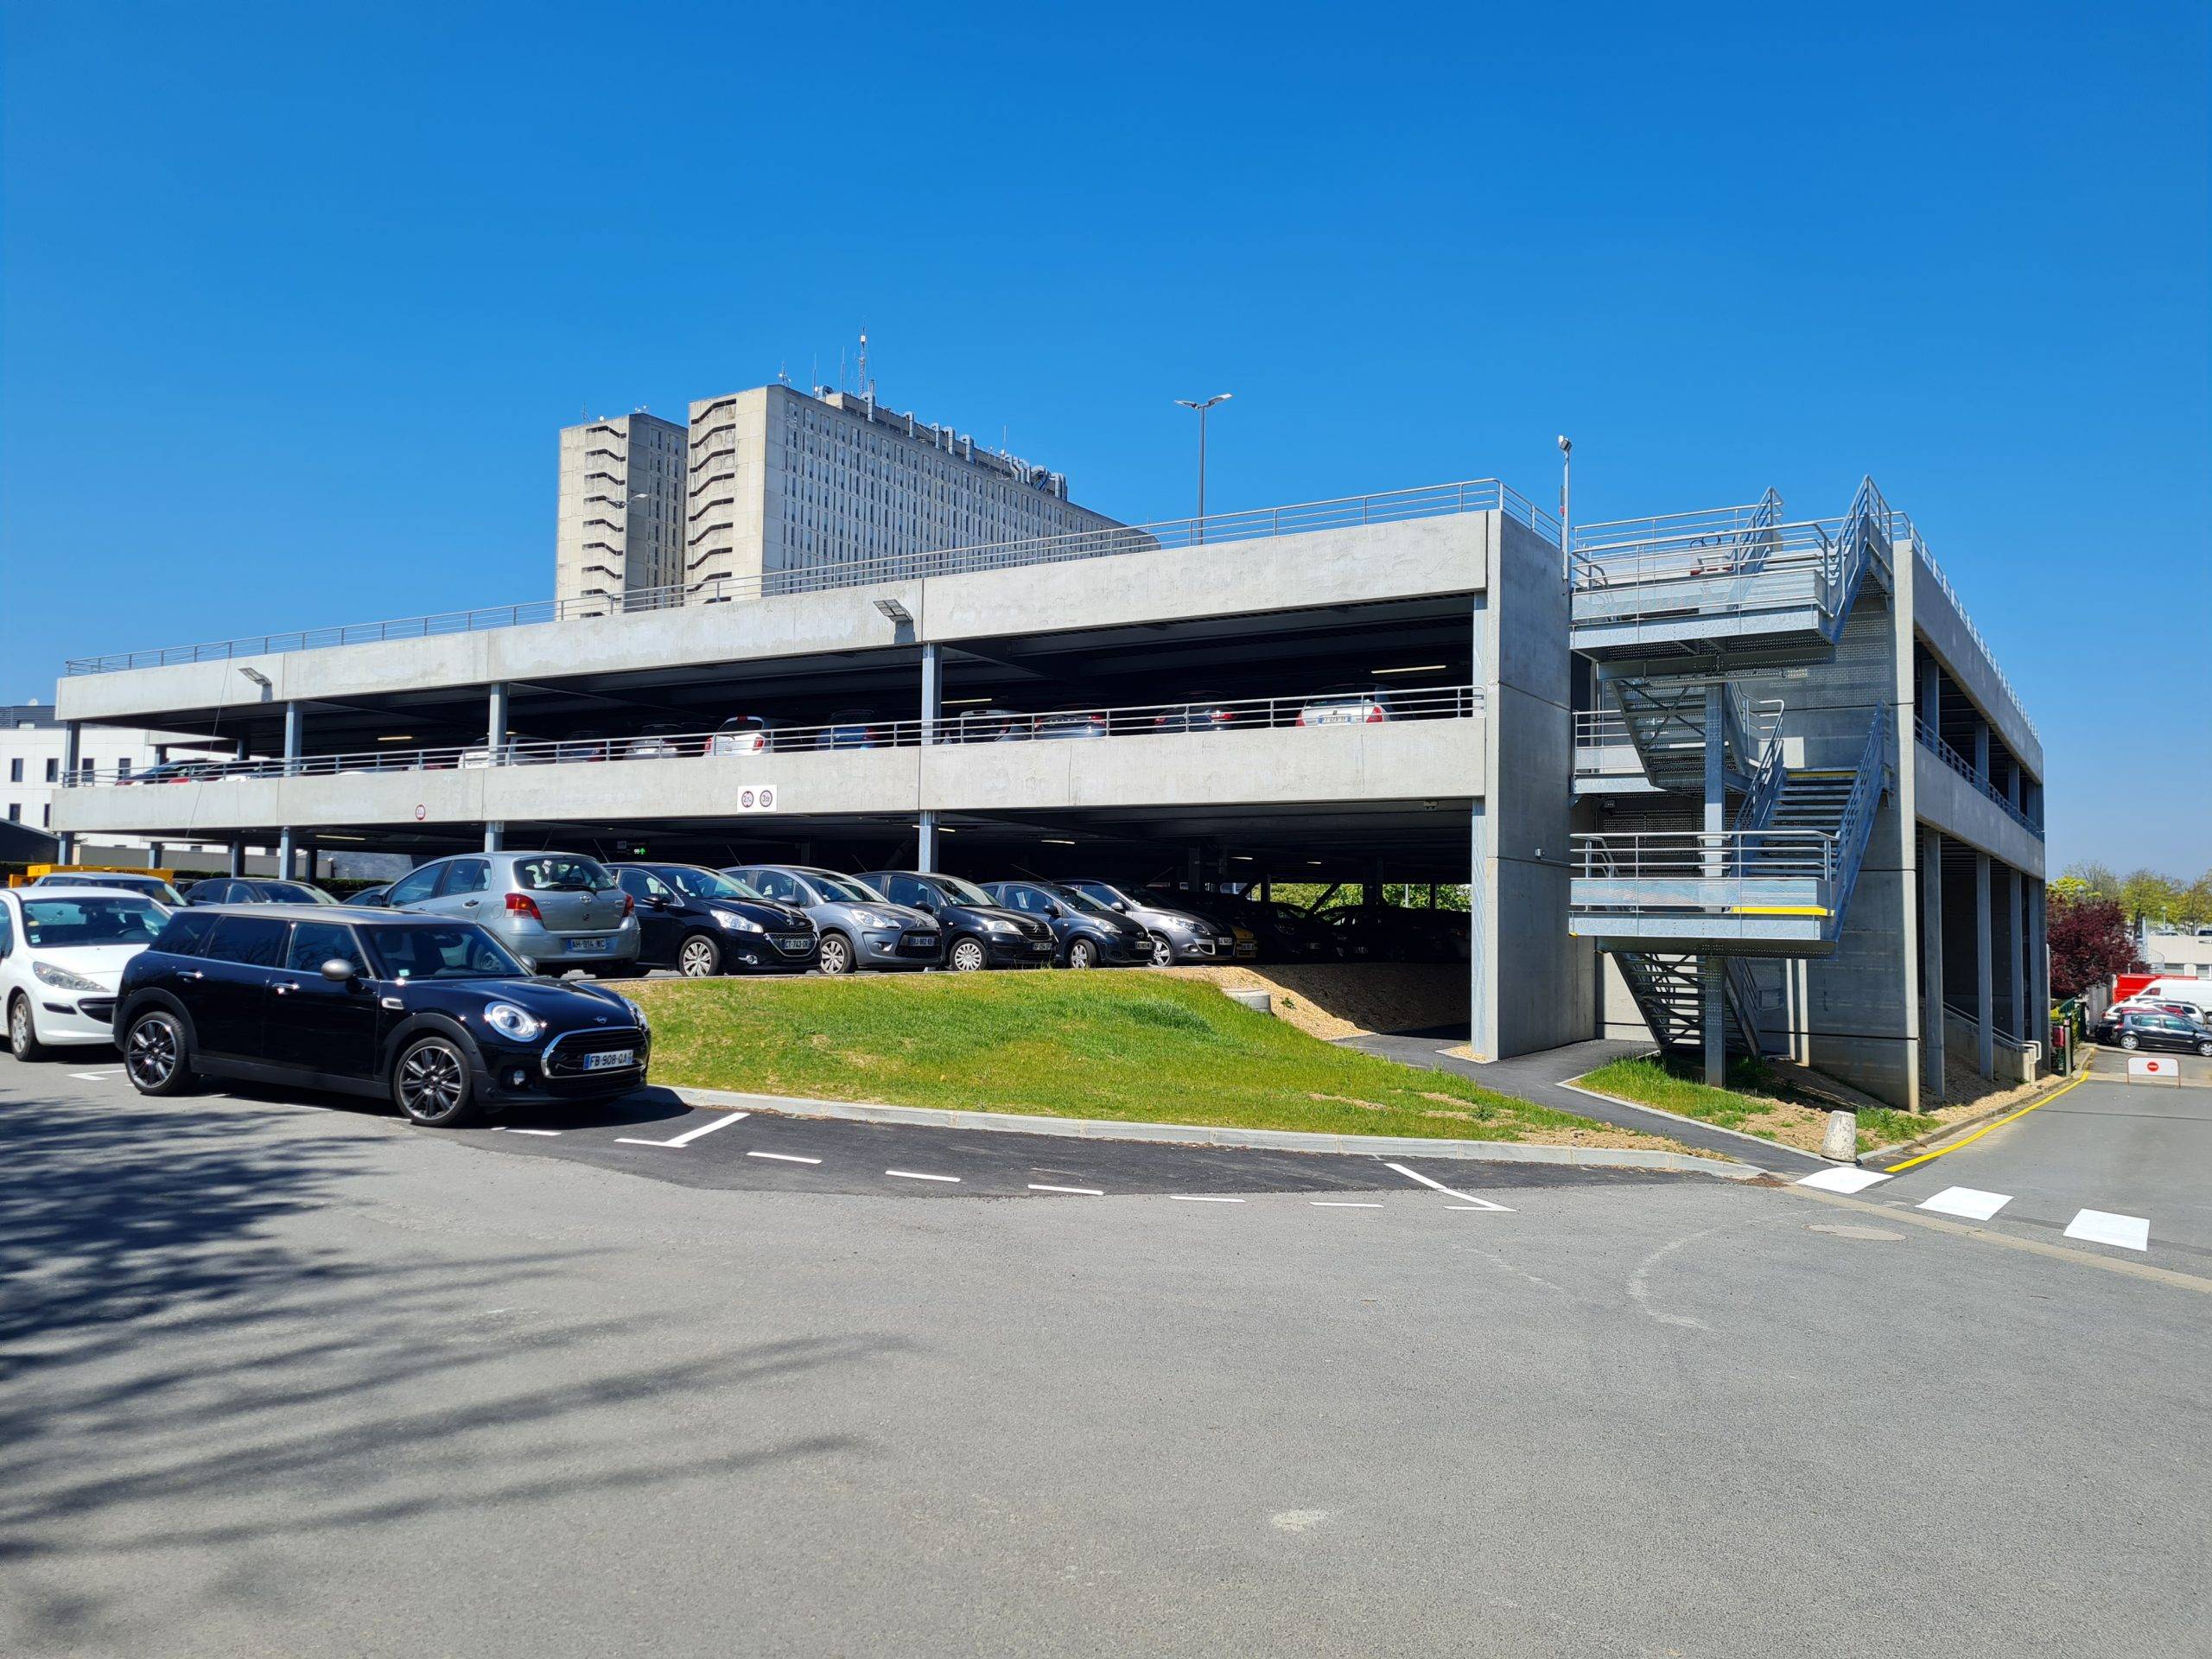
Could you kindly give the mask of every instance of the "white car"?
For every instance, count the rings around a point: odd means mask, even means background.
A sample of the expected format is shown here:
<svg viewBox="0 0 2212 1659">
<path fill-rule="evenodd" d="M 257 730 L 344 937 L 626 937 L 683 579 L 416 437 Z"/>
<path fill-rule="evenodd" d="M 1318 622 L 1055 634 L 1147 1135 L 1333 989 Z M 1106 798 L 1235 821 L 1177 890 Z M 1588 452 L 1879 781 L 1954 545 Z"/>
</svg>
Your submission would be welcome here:
<svg viewBox="0 0 2212 1659">
<path fill-rule="evenodd" d="M 113 1046 L 111 1022 L 118 982 L 127 963 L 152 943 L 168 920 L 168 910 L 137 893 L 103 887 L 41 887 L 0 891 L 0 1004 L 4 1006 L 10 1049 L 18 1061 L 38 1060 L 51 1046 Z"/>
</svg>

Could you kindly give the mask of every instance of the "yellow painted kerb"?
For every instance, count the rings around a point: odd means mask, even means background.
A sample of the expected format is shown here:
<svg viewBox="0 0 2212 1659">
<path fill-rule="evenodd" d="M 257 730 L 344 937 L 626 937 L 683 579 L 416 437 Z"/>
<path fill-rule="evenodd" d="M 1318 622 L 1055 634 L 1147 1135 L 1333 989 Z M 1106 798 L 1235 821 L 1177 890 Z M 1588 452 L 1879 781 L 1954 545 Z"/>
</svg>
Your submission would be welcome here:
<svg viewBox="0 0 2212 1659">
<path fill-rule="evenodd" d="M 2054 1101 L 2089 1079 L 2091 1073 L 2085 1072 L 2056 1090 L 2019 1109 L 1984 1126 L 1951 1145 L 1930 1151 L 1888 1167 L 1886 1173 L 1894 1174 L 1960 1149 L 1996 1128 L 2011 1122 Z"/>
</svg>

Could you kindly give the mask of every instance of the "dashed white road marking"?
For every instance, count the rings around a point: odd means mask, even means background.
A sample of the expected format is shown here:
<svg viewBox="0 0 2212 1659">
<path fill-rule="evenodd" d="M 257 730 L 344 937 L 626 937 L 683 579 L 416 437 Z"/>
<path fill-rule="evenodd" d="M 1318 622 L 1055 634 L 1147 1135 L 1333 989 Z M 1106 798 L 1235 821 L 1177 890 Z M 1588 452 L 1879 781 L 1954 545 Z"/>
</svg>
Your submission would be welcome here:
<svg viewBox="0 0 2212 1659">
<path fill-rule="evenodd" d="M 1802 1178 L 1796 1185 L 1819 1190 L 1853 1195 L 1891 1178 L 1887 1173 L 1847 1166 L 1839 1166 Z"/>
<path fill-rule="evenodd" d="M 1377 1208 L 1383 1207 L 1380 1203 L 1366 1201 L 1311 1200 L 1310 1204 L 1314 1207 L 1351 1207 Z"/>
<path fill-rule="evenodd" d="M 1938 1192 L 1917 1206 L 1921 1210 L 1974 1220 L 1987 1220 L 2012 1201 L 2012 1196 L 1962 1186 L 1950 1186 Z"/>
<path fill-rule="evenodd" d="M 1245 1202 L 1243 1198 L 1212 1195 L 1195 1195 L 1169 1194 L 1169 1198 L 1173 1201 L 1213 1203 L 1238 1204 Z"/>
<path fill-rule="evenodd" d="M 1049 1192 L 1089 1196 L 1104 1196 L 1103 1190 L 1081 1187 L 1028 1183 L 1028 1190 Z"/>
<path fill-rule="evenodd" d="M 93 1081 L 104 1081 L 124 1076 L 124 1071 L 119 1068 L 115 1070 L 87 1071 L 68 1074 L 73 1080 Z"/>
<path fill-rule="evenodd" d="M 2086 1208 L 2080 1210 L 2064 1231 L 2064 1236 L 2142 1251 L 2147 1251 L 2149 1224 L 2148 1219 Z"/>
<path fill-rule="evenodd" d="M 1463 1204 L 1452 1208 L 1471 1208 L 1497 1212 L 1514 1213 L 1509 1207 L 1446 1186 L 1412 1169 L 1396 1163 L 1386 1163 L 1386 1166 L 1418 1183 L 1451 1197 L 1463 1200 Z"/>
<path fill-rule="evenodd" d="M 793 1154 L 790 1154 L 759 1150 L 749 1150 L 746 1155 L 750 1158 L 791 1162 L 806 1165 L 819 1165 L 822 1161 L 821 1158 Z"/>
<path fill-rule="evenodd" d="M 738 1111 L 723 1115 L 715 1121 L 664 1141 L 625 1137 L 617 1137 L 617 1144 L 632 1144 L 680 1149 L 705 1135 L 728 1127 L 748 1116 L 748 1112 Z"/>
<path fill-rule="evenodd" d="M 493 1132 L 544 1137 L 556 1137 L 563 1132 L 548 1129 L 519 1128 L 501 1125 L 494 1126 Z"/>
<path fill-rule="evenodd" d="M 883 1173 L 889 1177 L 954 1184 L 959 1184 L 961 1178 L 946 1175 L 888 1169 Z"/>
</svg>

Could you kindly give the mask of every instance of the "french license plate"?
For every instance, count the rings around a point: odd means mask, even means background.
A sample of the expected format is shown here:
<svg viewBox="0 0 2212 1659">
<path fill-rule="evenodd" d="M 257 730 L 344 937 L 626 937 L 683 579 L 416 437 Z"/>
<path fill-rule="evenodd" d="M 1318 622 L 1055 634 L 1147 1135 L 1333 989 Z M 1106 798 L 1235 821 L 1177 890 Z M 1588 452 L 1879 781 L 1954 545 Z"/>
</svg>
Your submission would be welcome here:
<svg viewBox="0 0 2212 1659">
<path fill-rule="evenodd" d="M 1322 711 L 1307 722 L 1313 725 L 1330 725 L 1355 723 L 1355 717 L 1352 712 L 1348 710 Z"/>
<path fill-rule="evenodd" d="M 626 1049 L 588 1054 L 584 1059 L 584 1070 L 588 1071 L 620 1069 L 632 1065 L 634 1061 L 634 1049 Z"/>
<path fill-rule="evenodd" d="M 918 948 L 935 948 L 938 943 L 938 936 L 933 933 L 916 933 L 908 935 L 908 943 Z"/>
<path fill-rule="evenodd" d="M 604 954 L 608 949 L 611 942 L 605 938 L 573 938 L 569 942 L 568 950 L 572 954 Z"/>
<path fill-rule="evenodd" d="M 779 947 L 787 952 L 796 953 L 808 948 L 811 941 L 805 936 L 779 936 L 775 941 Z"/>
</svg>

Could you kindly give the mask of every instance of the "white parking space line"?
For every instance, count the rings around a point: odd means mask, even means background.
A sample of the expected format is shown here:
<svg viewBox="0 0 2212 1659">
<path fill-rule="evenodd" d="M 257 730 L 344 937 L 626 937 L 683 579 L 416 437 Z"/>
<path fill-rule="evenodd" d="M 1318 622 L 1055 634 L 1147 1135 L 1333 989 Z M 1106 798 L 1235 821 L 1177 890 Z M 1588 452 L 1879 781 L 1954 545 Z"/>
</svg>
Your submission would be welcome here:
<svg viewBox="0 0 2212 1659">
<path fill-rule="evenodd" d="M 1847 1166 L 1821 1171 L 1802 1179 L 1794 1184 L 1818 1190 L 1848 1194 L 1856 1193 L 1891 1178 L 1886 1173 Z"/>
<path fill-rule="evenodd" d="M 1395 1163 L 1386 1163 L 1386 1166 L 1418 1183 L 1451 1197 L 1463 1200 L 1463 1205 L 1452 1208 L 1471 1208 L 1497 1212 L 1514 1213 L 1509 1207 L 1448 1187 L 1414 1170 Z"/>
<path fill-rule="evenodd" d="M 122 1070 L 87 1071 L 68 1074 L 73 1079 L 86 1081 L 103 1081 L 122 1077 L 125 1074 Z"/>
<path fill-rule="evenodd" d="M 1080 1187 L 1038 1184 L 1028 1184 L 1028 1190 L 1041 1192 L 1087 1196 L 1104 1196 L 1103 1190 Z"/>
<path fill-rule="evenodd" d="M 1917 1206 L 1921 1210 L 1974 1220 L 1988 1220 L 2012 1201 L 2012 1196 L 1961 1186 L 1952 1186 L 1940 1192 Z"/>
<path fill-rule="evenodd" d="M 1246 1201 L 1242 1198 L 1209 1195 L 1191 1195 L 1172 1194 L 1168 1197 L 1173 1201 L 1233 1204 L 1240 1204 Z"/>
<path fill-rule="evenodd" d="M 728 1127 L 748 1116 L 748 1113 L 741 1111 L 725 1114 L 715 1121 L 664 1141 L 621 1137 L 617 1138 L 617 1144 L 633 1144 L 680 1149 L 705 1135 Z"/>
<path fill-rule="evenodd" d="M 2145 1218 L 2085 1208 L 2079 1211 L 2063 1233 L 2065 1237 L 2103 1243 L 2140 1251 L 2147 1251 L 2149 1223 Z"/>
<path fill-rule="evenodd" d="M 493 1132 L 544 1137 L 556 1137 L 563 1132 L 548 1129 L 518 1128 L 507 1126 L 494 1126 Z"/>
<path fill-rule="evenodd" d="M 780 1161 L 785 1161 L 810 1166 L 818 1165 L 823 1161 L 820 1158 L 757 1150 L 750 1150 L 746 1155 L 751 1158 Z"/>
<path fill-rule="evenodd" d="M 1384 1207 L 1379 1203 L 1364 1201 L 1313 1200 L 1309 1203 L 1314 1207 L 1349 1207 L 1377 1208 Z"/>
<path fill-rule="evenodd" d="M 959 1184 L 961 1178 L 945 1175 L 889 1169 L 883 1173 L 889 1177 L 954 1184 Z"/>
</svg>

